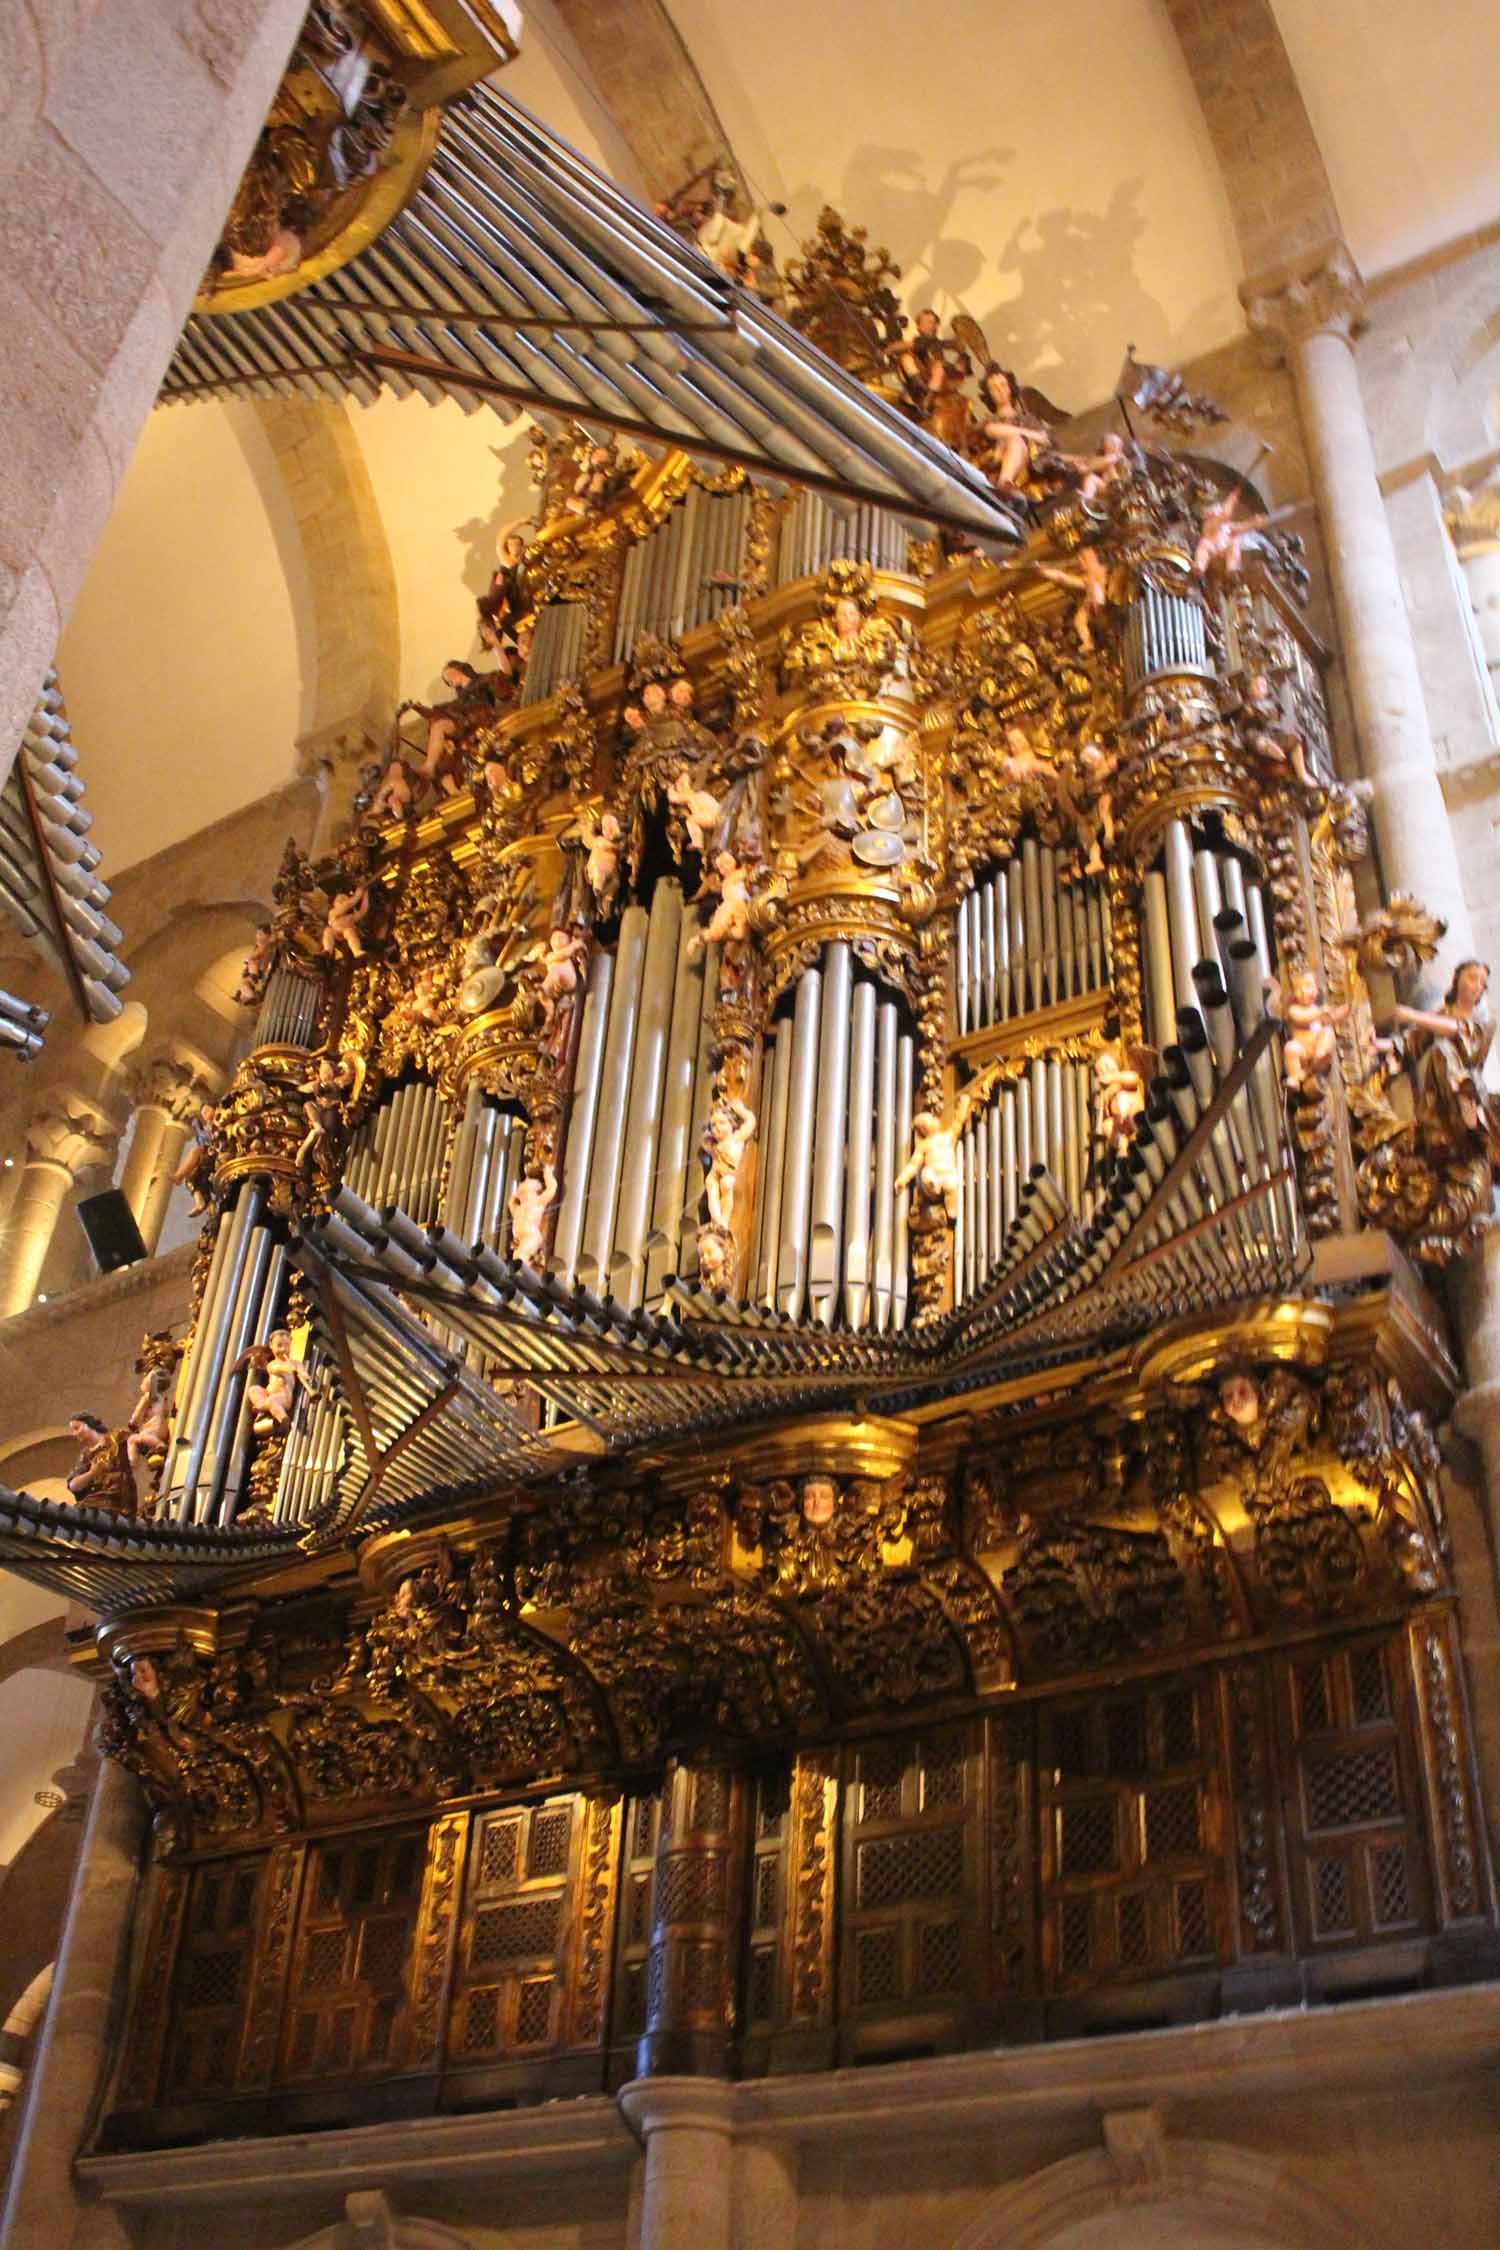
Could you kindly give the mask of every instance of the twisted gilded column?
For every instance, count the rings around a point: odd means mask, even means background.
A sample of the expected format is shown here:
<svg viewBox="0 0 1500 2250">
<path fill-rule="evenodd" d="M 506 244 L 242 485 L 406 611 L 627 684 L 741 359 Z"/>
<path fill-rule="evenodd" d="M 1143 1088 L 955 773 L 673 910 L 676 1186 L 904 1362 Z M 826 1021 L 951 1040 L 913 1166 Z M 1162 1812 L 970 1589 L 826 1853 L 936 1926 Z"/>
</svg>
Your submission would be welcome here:
<svg viewBox="0 0 1500 2250">
<path fill-rule="evenodd" d="M 1293 277 L 1267 289 L 1251 283 L 1243 291 L 1251 332 L 1291 367 L 1323 531 L 1343 655 L 1364 772 L 1373 786 L 1373 816 L 1386 888 L 1410 891 L 1449 923 L 1442 961 L 1461 959 L 1472 943 L 1456 845 L 1440 784 L 1418 663 L 1353 351 L 1353 335 L 1363 304 L 1363 284 L 1345 248 L 1337 243 Z M 1439 987 L 1444 970 L 1429 973 Z"/>
</svg>

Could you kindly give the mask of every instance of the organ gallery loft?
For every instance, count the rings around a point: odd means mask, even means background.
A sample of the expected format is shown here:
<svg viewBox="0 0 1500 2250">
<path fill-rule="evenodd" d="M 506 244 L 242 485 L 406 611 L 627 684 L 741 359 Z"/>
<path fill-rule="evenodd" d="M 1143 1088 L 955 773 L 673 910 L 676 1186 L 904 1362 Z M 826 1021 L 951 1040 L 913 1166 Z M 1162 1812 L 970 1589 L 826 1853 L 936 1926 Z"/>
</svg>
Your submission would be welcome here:
<svg viewBox="0 0 1500 2250">
<path fill-rule="evenodd" d="M 0 1709 L 3 2250 L 226 2248 L 723 2250 L 1176 2243 L 1249 2250 L 1494 2239 L 1500 1979 L 1492 1841 L 1500 1794 L 1495 1093 L 1487 1001 L 1495 912 L 1500 182 L 1478 100 L 1497 35 L 1459 0 L 1367 28 L 1300 0 L 1076 0 L 1045 24 L 964 4 L 926 25 L 879 5 L 740 17 L 708 0 L 342 0 L 38 17 L 11 1 L 16 160 L 1 182 L 9 323 L 0 805 Z"/>
</svg>

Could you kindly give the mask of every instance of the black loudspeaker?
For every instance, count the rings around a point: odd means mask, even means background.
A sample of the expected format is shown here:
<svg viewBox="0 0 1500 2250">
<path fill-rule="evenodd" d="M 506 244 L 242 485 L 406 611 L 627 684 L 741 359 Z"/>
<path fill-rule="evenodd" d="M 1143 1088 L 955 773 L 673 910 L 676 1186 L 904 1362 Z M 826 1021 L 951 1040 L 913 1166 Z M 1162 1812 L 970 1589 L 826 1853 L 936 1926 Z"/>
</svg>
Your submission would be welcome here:
<svg viewBox="0 0 1500 2250">
<path fill-rule="evenodd" d="M 147 1251 L 135 1219 L 125 1196 L 119 1189 L 110 1189 L 80 1201 L 75 1208 L 99 1272 L 108 1273 L 145 1259 Z"/>
</svg>

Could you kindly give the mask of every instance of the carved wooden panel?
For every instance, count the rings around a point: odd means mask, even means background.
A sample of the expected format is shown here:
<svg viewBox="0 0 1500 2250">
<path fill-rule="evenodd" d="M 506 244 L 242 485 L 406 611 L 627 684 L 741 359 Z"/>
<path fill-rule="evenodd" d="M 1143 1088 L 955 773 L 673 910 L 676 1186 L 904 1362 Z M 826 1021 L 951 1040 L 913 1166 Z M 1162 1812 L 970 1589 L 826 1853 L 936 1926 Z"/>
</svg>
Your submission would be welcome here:
<svg viewBox="0 0 1500 2250">
<path fill-rule="evenodd" d="M 207 1863 L 193 1869 L 172 1988 L 172 2017 L 167 2043 L 164 2089 L 169 2098 L 227 2096 L 233 2089 L 246 2008 L 252 1987 L 253 1947 L 264 1857 Z"/>
<path fill-rule="evenodd" d="M 1025 1996 L 1036 1988 L 1035 1845 L 1035 1714 L 1020 1708 L 992 1718 L 985 1727 L 991 1956 L 994 1990 L 1001 1996 Z"/>
<path fill-rule="evenodd" d="M 1186 1676 L 1047 1707 L 1040 1715 L 1039 1768 L 1044 1976 L 1048 1990 L 1059 1991 L 1215 1966 L 1225 1951 L 1224 1820 L 1211 1709 L 1202 1678 Z"/>
<path fill-rule="evenodd" d="M 388 2074 L 406 2067 L 408 1990 L 413 1942 L 427 1859 L 427 1828 L 319 1843 L 310 1850 L 283 2042 L 281 2076 L 286 2083 Z"/>
<path fill-rule="evenodd" d="M 1421 1748 L 1429 1805 L 1438 1906 L 1441 1919 L 1450 1924 L 1474 1919 L 1486 1912 L 1489 1896 L 1484 1838 L 1477 1814 L 1468 1723 L 1455 1619 L 1451 1614 L 1429 1613 L 1409 1626 L 1410 1655 L 1421 1716 Z"/>
<path fill-rule="evenodd" d="M 295 1919 L 306 1856 L 305 1844 L 288 1842 L 276 1846 L 270 1854 L 262 1889 L 256 1930 L 253 1981 L 246 2012 L 235 2083 L 237 2092 L 257 2091 L 270 2086 L 274 2073 L 292 1953 Z"/>
<path fill-rule="evenodd" d="M 842 2014 L 846 2023 L 884 2016 L 957 2012 L 980 1980 L 977 1859 L 979 1794 L 971 1728 L 951 1728 L 859 1746 L 845 1790 L 841 1949 Z"/>
<path fill-rule="evenodd" d="M 785 2017 L 788 1976 L 785 1936 L 790 1894 L 801 1871 L 788 1869 L 788 1849 L 793 1823 L 792 1772 L 783 1768 L 758 1778 L 753 1788 L 749 1824 L 741 2019 L 751 2033 L 768 2030 Z"/>
<path fill-rule="evenodd" d="M 1279 1661 L 1283 1721 L 1291 1751 L 1287 1826 L 1299 1951 L 1316 1952 L 1416 1933 L 1431 1926 L 1431 1895 L 1420 1791 L 1413 1753 L 1409 1688 L 1401 1640 L 1390 1635 L 1292 1654 Z"/>
<path fill-rule="evenodd" d="M 448 2043 L 449 2065 L 488 2061 L 502 2055 L 539 2053 L 566 2043 L 569 2035 L 569 1978 L 577 1919 L 586 1806 L 583 1797 L 572 1794 L 504 1808 L 475 1816 Z"/>
<path fill-rule="evenodd" d="M 470 1816 L 459 1812 L 436 1821 L 429 1834 L 427 1863 L 414 1952 L 408 2044 L 408 2067 L 436 2069 L 440 2067 L 454 1952 L 458 1932 L 460 1893 Z"/>
<path fill-rule="evenodd" d="M 1260 1661 L 1248 1660 L 1221 1668 L 1218 1677 L 1221 1725 L 1232 1806 L 1234 1841 L 1233 1867 L 1237 1900 L 1238 1950 L 1247 1958 L 1290 1949 L 1285 1890 L 1285 1875 L 1272 1724 L 1269 1673 Z"/>
<path fill-rule="evenodd" d="M 135 1980 L 115 2094 L 116 2108 L 147 2107 L 156 2097 L 171 2014 L 173 1971 L 189 1890 L 187 1871 L 153 1862 L 147 1881 L 143 1944 L 134 1966 Z"/>
</svg>

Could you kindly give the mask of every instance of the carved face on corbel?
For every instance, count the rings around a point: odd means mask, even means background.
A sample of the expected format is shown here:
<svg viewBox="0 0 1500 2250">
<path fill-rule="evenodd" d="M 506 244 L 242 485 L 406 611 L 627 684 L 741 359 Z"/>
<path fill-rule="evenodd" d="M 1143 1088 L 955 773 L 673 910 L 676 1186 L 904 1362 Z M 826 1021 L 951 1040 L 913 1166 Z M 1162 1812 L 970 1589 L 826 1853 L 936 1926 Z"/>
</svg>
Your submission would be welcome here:
<svg viewBox="0 0 1500 2250">
<path fill-rule="evenodd" d="M 1226 1420 L 1239 1430 L 1248 1430 L 1261 1419 L 1262 1405 L 1259 1387 L 1247 1372 L 1241 1370 L 1222 1376 L 1218 1386 L 1219 1406 Z"/>
<path fill-rule="evenodd" d="M 833 1480 L 827 1477 L 808 1477 L 802 1483 L 802 1514 L 804 1522 L 811 1528 L 825 1527 L 832 1522 L 837 1504 L 837 1488 Z"/>
</svg>

